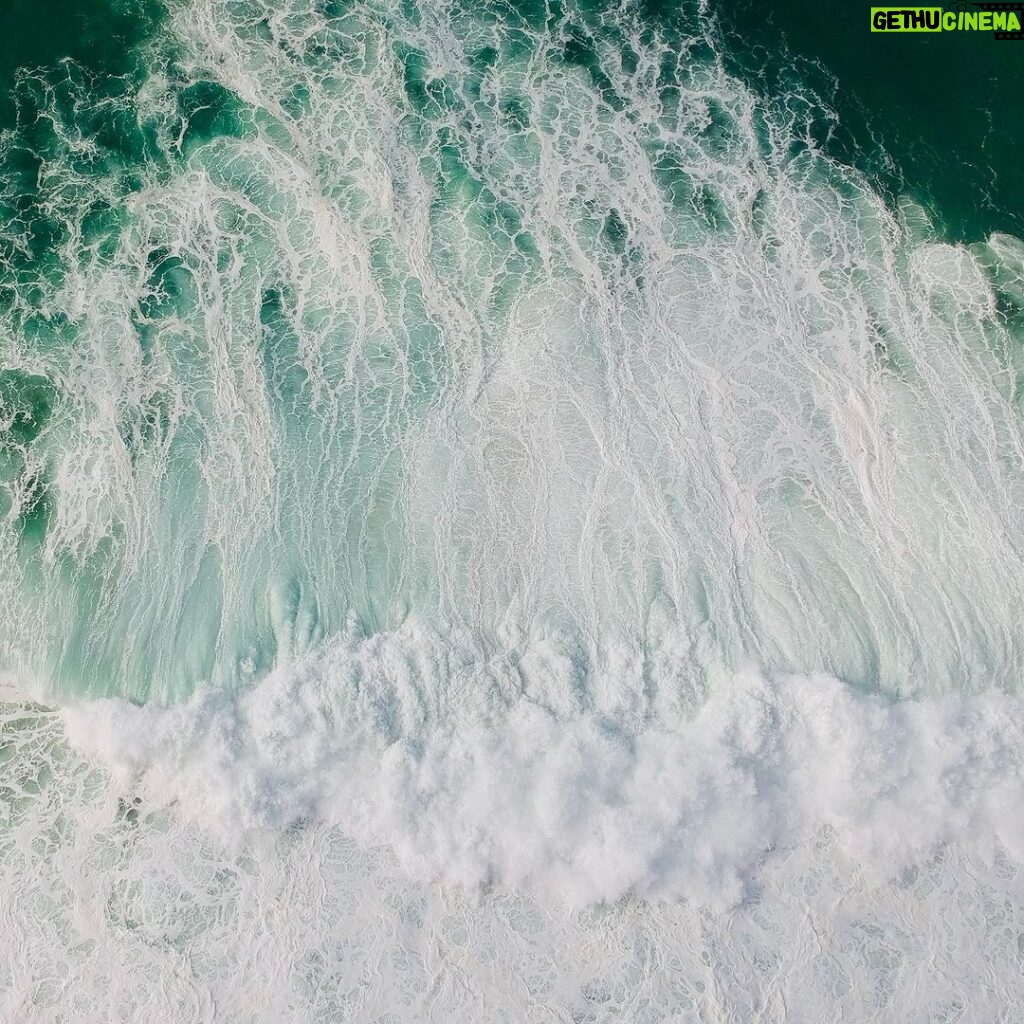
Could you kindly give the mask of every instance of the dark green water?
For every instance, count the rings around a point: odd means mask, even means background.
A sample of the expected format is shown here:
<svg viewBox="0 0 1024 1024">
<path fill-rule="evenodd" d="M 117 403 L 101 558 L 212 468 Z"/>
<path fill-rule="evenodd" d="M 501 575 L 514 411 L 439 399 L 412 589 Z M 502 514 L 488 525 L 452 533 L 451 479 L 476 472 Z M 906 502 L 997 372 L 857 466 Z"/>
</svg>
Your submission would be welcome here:
<svg viewBox="0 0 1024 1024">
<path fill-rule="evenodd" d="M 784 94 L 794 87 L 794 66 L 803 82 L 823 96 L 838 115 L 838 123 L 817 120 L 812 129 L 816 142 L 836 157 L 865 171 L 892 195 L 907 192 L 929 207 L 943 233 L 958 240 L 975 241 L 998 229 L 1018 234 L 1024 226 L 1024 163 L 1021 159 L 1024 41 L 995 41 L 991 33 L 970 32 L 888 35 L 869 32 L 869 4 L 846 1 L 834 4 L 795 0 L 767 5 L 744 1 L 716 5 L 730 44 L 726 54 L 732 70 L 753 84 Z"/>
<path fill-rule="evenodd" d="M 51 66 L 68 57 L 102 76 L 124 75 L 135 67 L 133 48 L 156 28 L 163 14 L 162 5 L 154 0 L 78 0 L 70 4 L 61 0 L 7 0 L 0 8 L 0 127 L 10 127 L 15 117 L 18 92 L 16 82 L 18 69 Z"/>
<path fill-rule="evenodd" d="M 728 43 L 725 56 L 730 70 L 762 89 L 780 94 L 791 92 L 798 81 L 825 99 L 839 117 L 835 122 L 810 115 L 809 133 L 826 152 L 865 171 L 892 196 L 907 192 L 934 212 L 938 227 L 949 237 L 971 241 L 998 229 L 1018 233 L 1024 226 L 1024 162 L 1019 157 L 1021 98 L 1024 94 L 1024 43 L 998 42 L 985 32 L 886 36 L 868 31 L 868 6 L 860 3 L 823 4 L 800 0 L 766 6 L 745 0 L 716 6 Z M 140 73 L 135 47 L 158 29 L 166 10 L 160 0 L 95 0 L 69 5 L 58 0 L 9 0 L 0 11 L 0 129 L 13 126 L 19 102 L 27 118 L 36 107 L 32 89 L 18 84 L 18 69 L 52 67 L 68 57 L 102 81 Z M 522 2 L 511 5 L 509 13 L 534 28 L 558 13 L 558 6 Z M 645 4 L 651 18 L 662 24 L 677 21 L 683 13 L 678 5 Z M 586 5 L 599 17 L 603 4 Z"/>
</svg>

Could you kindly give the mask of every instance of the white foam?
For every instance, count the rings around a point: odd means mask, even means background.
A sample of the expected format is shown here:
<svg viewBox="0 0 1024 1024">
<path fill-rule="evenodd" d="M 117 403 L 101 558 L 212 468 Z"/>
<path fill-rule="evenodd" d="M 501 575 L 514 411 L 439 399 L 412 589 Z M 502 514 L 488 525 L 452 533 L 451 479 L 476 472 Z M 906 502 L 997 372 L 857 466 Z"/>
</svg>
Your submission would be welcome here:
<svg viewBox="0 0 1024 1024">
<path fill-rule="evenodd" d="M 113 699 L 61 710 L 71 741 L 112 770 L 126 797 L 139 794 L 149 808 L 168 806 L 231 843 L 250 831 L 313 821 L 334 825 L 368 844 L 389 844 L 408 873 L 424 881 L 526 888 L 577 905 L 629 895 L 691 899 L 720 909 L 738 902 L 764 859 L 786 853 L 828 826 L 837 836 L 837 852 L 884 878 L 963 836 L 988 857 L 998 850 L 1024 861 L 1024 702 L 996 693 L 894 704 L 856 691 L 827 676 L 768 676 L 751 668 L 719 683 L 693 719 L 670 731 L 653 722 L 636 729 L 594 711 L 563 715 L 528 699 L 511 651 L 484 658 L 461 638 L 457 650 L 411 626 L 392 635 L 340 642 L 298 666 L 274 672 L 240 697 L 205 691 L 178 707 L 134 706 Z M 528 684 L 550 694 L 571 686 L 577 665 L 529 650 L 522 661 L 538 658 L 546 678 Z M 604 671 L 622 672 L 637 652 L 621 652 Z M 627 691 L 635 681 L 619 677 L 614 684 Z"/>
<path fill-rule="evenodd" d="M 20 1024 L 80 1024 L 100 1020 L 252 1024 L 280 1020 L 340 1024 L 551 1020 L 611 1024 L 721 1024 L 760 1019 L 815 1024 L 830 1017 L 865 1024 L 1007 1023 L 1024 999 L 1021 701 L 999 693 L 888 704 L 824 677 L 771 677 L 749 668 L 719 688 L 689 726 L 669 732 L 652 725 L 627 737 L 591 713 L 565 719 L 500 691 L 506 675 L 490 661 L 447 652 L 462 666 L 446 676 L 438 638 L 408 635 L 338 645 L 290 673 L 278 672 L 237 700 L 209 693 L 171 710 L 104 701 L 52 712 L 38 705 L 0 705 L 0 857 L 5 866 L 0 921 L 0 1020 Z M 463 671 L 496 684 L 491 703 L 473 703 L 481 689 L 436 687 L 464 682 Z M 628 891 L 651 897 L 575 907 L 566 905 Z M 536 663 L 565 665 L 548 650 Z"/>
</svg>

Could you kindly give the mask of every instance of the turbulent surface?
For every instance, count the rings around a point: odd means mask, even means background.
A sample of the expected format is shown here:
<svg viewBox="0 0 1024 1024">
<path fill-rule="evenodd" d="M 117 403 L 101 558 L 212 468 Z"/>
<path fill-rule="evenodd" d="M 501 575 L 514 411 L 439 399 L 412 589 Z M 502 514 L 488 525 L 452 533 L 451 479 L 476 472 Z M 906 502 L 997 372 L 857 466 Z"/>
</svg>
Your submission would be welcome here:
<svg viewBox="0 0 1024 1024">
<path fill-rule="evenodd" d="M 1010 306 L 1020 298 L 1024 248 L 1006 235 L 970 250 L 914 241 L 863 183 L 801 143 L 798 99 L 767 105 L 721 73 L 702 39 L 660 40 L 628 19 L 563 18 L 547 28 L 462 10 L 264 9 L 252 4 L 197 4 L 176 12 L 177 51 L 153 63 L 140 87 L 90 112 L 88 86 L 69 74 L 39 100 L 50 119 L 25 141 L 39 160 L 36 217 L 50 228 L 52 257 L 25 261 L 42 230 L 27 214 L 14 224 L 5 325 L 6 526 L 2 549 L 4 598 L 26 613 L 6 620 L 1 644 L 9 664 L 62 689 L 166 697 L 256 674 L 354 620 L 366 631 L 389 631 L 410 617 L 498 641 L 548 637 L 579 665 L 580 686 L 563 700 L 588 702 L 586 670 L 610 639 L 650 652 L 672 642 L 682 653 L 665 672 L 653 664 L 639 693 L 618 686 L 613 710 L 664 718 L 701 689 L 705 669 L 747 657 L 779 669 L 819 671 L 898 693 L 1015 685 L 1020 669 L 1022 479 L 1018 349 L 998 311 L 997 283 Z M 99 124 L 124 136 L 116 153 L 97 142 Z"/>
<path fill-rule="evenodd" d="M 810 122 L 830 115 L 811 95 L 759 96 L 723 71 L 706 10 L 681 10 L 672 22 L 635 8 L 192 1 L 177 3 L 124 79 L 99 78 L 74 63 L 22 77 L 17 124 L 2 136 L 0 257 L 0 662 L 20 691 L 40 692 L 58 711 L 11 699 L 0 726 L 0 852 L 9 868 L 0 927 L 0 1011 L 12 1020 L 451 1021 L 1009 1020 L 1021 1002 L 1024 771 L 1021 622 L 1024 593 L 1020 314 L 1024 301 L 1024 244 L 1004 233 L 967 247 L 944 244 L 910 201 L 889 207 L 862 177 L 817 150 Z"/>
<path fill-rule="evenodd" d="M 924 1023 L 1014 1021 L 1023 998 L 1024 938 L 1018 856 L 948 845 L 885 877 L 861 861 L 849 853 L 834 826 L 825 825 L 767 860 L 747 897 L 727 914 L 690 900 L 623 901 L 569 911 L 546 891 L 498 888 L 481 897 L 457 886 L 426 885 L 409 875 L 387 851 L 320 824 L 255 835 L 243 845 L 227 843 L 159 800 L 136 802 L 86 759 L 63 746 L 61 721 L 51 711 L 22 707 L 4 713 L 7 765 L 19 780 L 17 795 L 7 795 L 4 841 L 5 888 L 17 895 L 0 910 L 4 957 L 0 965 L 0 1018 L 13 1021 L 321 1022 L 486 1021 L 634 1022 L 881 1021 Z M 948 709 L 908 713 L 893 738 L 910 741 L 909 758 L 936 724 L 933 747 L 959 747 Z M 936 795 L 926 783 L 938 768 L 915 770 L 878 746 L 887 722 L 878 711 L 873 726 L 854 728 L 877 764 L 897 767 L 923 800 Z M 825 771 L 838 798 L 837 822 L 849 811 L 864 813 L 872 797 L 841 792 L 858 774 L 844 757 L 834 766 L 821 752 L 811 768 Z M 940 811 L 905 800 L 886 824 L 900 828 L 908 810 L 915 831 Z M 208 810 L 217 797 L 200 787 L 197 795 L 174 791 Z M 744 772 L 736 769 L 726 791 L 744 786 Z M 213 765 L 212 783 L 223 779 L 226 766 Z M 728 836 L 711 837 L 721 852 Z M 777 811 L 781 794 L 768 790 Z"/>
</svg>

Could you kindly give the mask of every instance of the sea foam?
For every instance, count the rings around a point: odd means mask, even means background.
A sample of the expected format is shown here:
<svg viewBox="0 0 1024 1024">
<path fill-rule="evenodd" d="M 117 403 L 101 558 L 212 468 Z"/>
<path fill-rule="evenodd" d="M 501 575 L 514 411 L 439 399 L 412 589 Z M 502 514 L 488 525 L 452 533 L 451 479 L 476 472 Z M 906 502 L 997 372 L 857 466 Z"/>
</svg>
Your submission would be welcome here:
<svg viewBox="0 0 1024 1024">
<path fill-rule="evenodd" d="M 689 899 L 721 910 L 739 902 L 763 859 L 785 853 L 827 828 L 836 836 L 837 852 L 884 880 L 909 864 L 929 859 L 942 844 L 968 835 L 976 851 L 1024 857 L 1024 703 L 998 693 L 895 703 L 853 690 L 830 677 L 770 676 L 750 668 L 718 683 L 692 720 L 673 731 L 651 725 L 636 730 L 595 711 L 566 715 L 525 695 L 532 683 L 553 694 L 572 686 L 573 665 L 529 650 L 546 679 L 527 683 L 508 652 L 485 660 L 460 647 L 456 666 L 439 641 L 407 628 L 395 635 L 337 644 L 315 659 L 274 672 L 241 697 L 206 691 L 177 707 L 134 707 L 117 700 L 95 701 L 60 711 L 71 742 L 110 768 L 126 797 L 139 796 L 145 809 L 170 806 L 231 842 L 252 831 L 318 820 L 369 843 L 386 843 L 413 877 L 475 887 L 492 885 L 532 889 L 576 906 L 628 896 Z M 606 669 L 620 687 L 637 652 L 622 651 Z"/>
<path fill-rule="evenodd" d="M 15 287 L 0 314 L 6 344 L 1 414 L 16 425 L 1 466 L 0 593 L 17 614 L 0 621 L 0 662 L 62 693 L 177 701 L 202 685 L 236 691 L 357 622 L 364 633 L 394 631 L 411 616 L 432 632 L 494 637 L 510 648 L 536 634 L 558 635 L 567 650 L 661 649 L 671 636 L 691 651 L 675 677 L 626 688 L 576 686 L 612 714 L 648 716 L 671 728 L 704 699 L 710 672 L 751 661 L 777 671 L 827 674 L 896 696 L 1018 688 L 1024 649 L 1016 624 L 1024 615 L 1024 435 L 1020 414 L 1024 247 L 1006 234 L 958 247 L 940 240 L 914 203 L 890 204 L 861 175 L 826 156 L 810 133 L 814 96 L 762 97 L 723 70 L 710 24 L 695 15 L 656 32 L 637 11 L 568 10 L 554 19 L 372 3 L 341 14 L 298 0 L 291 5 L 176 3 L 136 91 L 91 106 L 87 82 L 40 77 L 40 104 L 59 129 L 35 141 L 36 117 L 2 144 L 39 150 L 37 211 L 56 240 L 48 260 L 26 260 L 34 229 L 12 217 L 5 250 Z M 121 151 L 99 153 L 80 122 L 85 109 L 127 135 Z"/>
<path fill-rule="evenodd" d="M 0 922 L 0 1020 L 54 1023 L 151 1018 L 177 1022 L 283 1020 L 300 1022 L 535 1020 L 614 1022 L 777 1020 L 815 1024 L 832 1013 L 855 1022 L 1009 1021 L 1023 1000 L 1022 703 L 1000 693 L 889 702 L 825 677 L 772 676 L 749 667 L 721 683 L 687 728 L 626 733 L 597 714 L 567 716 L 499 691 L 521 681 L 485 660 L 446 675 L 441 642 L 410 629 L 394 636 L 337 642 L 289 671 L 276 671 L 242 697 L 205 692 L 174 708 L 134 707 L 116 698 L 53 710 L 23 702 L 0 707 L 4 765 L 0 844 L 7 880 Z M 479 680 L 494 679 L 493 699 L 481 704 Z M 461 684 L 442 696 L 444 678 Z"/>
</svg>

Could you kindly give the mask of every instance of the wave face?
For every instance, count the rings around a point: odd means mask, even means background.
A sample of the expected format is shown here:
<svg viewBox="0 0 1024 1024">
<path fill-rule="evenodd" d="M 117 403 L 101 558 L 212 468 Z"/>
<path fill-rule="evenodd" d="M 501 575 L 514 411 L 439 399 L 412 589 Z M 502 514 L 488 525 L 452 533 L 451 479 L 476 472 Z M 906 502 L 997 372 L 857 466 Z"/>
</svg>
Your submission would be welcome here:
<svg viewBox="0 0 1024 1024">
<path fill-rule="evenodd" d="M 16 913 L 0 915 L 0 1014 L 15 1020 L 320 1021 L 996 1021 L 1024 1003 L 1024 703 L 1021 699 L 1024 505 L 1024 243 L 1005 233 L 959 247 L 941 241 L 911 200 L 893 201 L 815 144 L 816 120 L 832 116 L 809 90 L 762 96 L 726 72 L 713 20 L 703 5 L 663 15 L 640 6 L 178 1 L 119 78 L 72 63 L 21 75 L 18 119 L 1 136 L 0 208 L 0 667 L 13 684 L 0 718 L 0 848 Z"/>
<path fill-rule="evenodd" d="M 801 140 L 798 96 L 767 103 L 722 73 L 706 38 L 660 34 L 629 13 L 496 18 L 494 11 L 209 3 L 178 9 L 139 89 L 92 111 L 87 85 L 68 78 L 40 100 L 53 137 L 20 141 L 37 149 L 38 206 L 53 236 L 49 259 L 26 260 L 39 227 L 24 215 L 8 229 L 8 276 L 18 283 L 4 309 L 5 515 L 0 562 L 4 601 L 26 613 L 5 621 L 0 647 L 7 665 L 65 692 L 177 699 L 201 683 L 231 688 L 350 626 L 385 633 L 410 620 L 509 646 L 546 638 L 579 666 L 579 685 L 546 701 L 665 721 L 700 703 L 711 671 L 749 660 L 781 670 L 820 671 L 895 694 L 1015 686 L 1021 669 L 1023 487 L 1019 347 L 998 308 L 1023 298 L 1024 247 L 1006 235 L 970 249 L 914 240 L 866 183 Z M 641 688 L 598 695 L 586 680 L 615 640 L 649 662 Z M 102 126 L 128 137 L 110 154 L 93 138 Z"/>
</svg>

